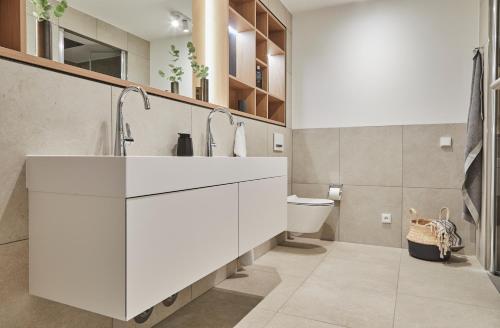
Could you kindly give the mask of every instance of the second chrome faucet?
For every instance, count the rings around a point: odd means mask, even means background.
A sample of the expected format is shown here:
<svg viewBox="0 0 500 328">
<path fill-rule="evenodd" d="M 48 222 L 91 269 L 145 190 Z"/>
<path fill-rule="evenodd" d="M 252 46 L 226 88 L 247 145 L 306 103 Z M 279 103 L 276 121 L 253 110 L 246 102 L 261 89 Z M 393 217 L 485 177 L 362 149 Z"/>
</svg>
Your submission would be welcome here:
<svg viewBox="0 0 500 328">
<path fill-rule="evenodd" d="M 216 143 L 212 132 L 211 122 L 213 117 L 216 113 L 220 113 L 225 114 L 228 118 L 230 122 L 231 125 L 235 125 L 235 121 L 233 116 L 227 108 L 222 107 L 218 107 L 218 108 L 213 109 L 208 116 L 207 123 L 207 155 L 208 157 L 212 157 L 214 156 L 213 152 L 213 148 L 216 147 Z"/>
</svg>

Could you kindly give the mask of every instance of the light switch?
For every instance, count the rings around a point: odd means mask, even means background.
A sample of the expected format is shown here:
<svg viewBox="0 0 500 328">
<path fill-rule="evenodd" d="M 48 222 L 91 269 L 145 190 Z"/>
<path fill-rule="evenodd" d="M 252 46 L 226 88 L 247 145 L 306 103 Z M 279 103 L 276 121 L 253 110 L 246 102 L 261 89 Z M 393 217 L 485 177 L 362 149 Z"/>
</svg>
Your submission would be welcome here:
<svg viewBox="0 0 500 328">
<path fill-rule="evenodd" d="M 274 152 L 283 152 L 284 150 L 284 138 L 283 134 L 279 133 L 274 133 L 273 136 L 273 148 Z"/>
<path fill-rule="evenodd" d="M 452 147 L 452 137 L 448 136 L 444 136 L 440 138 L 440 147 L 443 148 L 447 148 Z"/>
</svg>

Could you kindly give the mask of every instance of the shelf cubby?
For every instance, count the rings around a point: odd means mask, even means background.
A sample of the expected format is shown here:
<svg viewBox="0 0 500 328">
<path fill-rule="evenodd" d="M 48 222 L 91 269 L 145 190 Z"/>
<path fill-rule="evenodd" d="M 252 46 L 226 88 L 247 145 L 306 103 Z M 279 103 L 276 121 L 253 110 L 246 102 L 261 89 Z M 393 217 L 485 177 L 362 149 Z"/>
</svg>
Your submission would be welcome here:
<svg viewBox="0 0 500 328">
<path fill-rule="evenodd" d="M 275 124 L 285 125 L 286 115 L 286 29 L 260 0 L 229 0 L 229 64 L 230 70 L 229 79 L 229 108 L 238 112 L 238 101 L 245 100 L 247 109 L 241 116 L 251 117 Z M 256 77 L 257 65 L 262 69 L 262 88 L 257 86 Z"/>
<path fill-rule="evenodd" d="M 261 89 L 256 89 L 256 115 L 260 117 L 267 118 L 268 116 L 268 96 L 266 92 L 259 90 Z"/>
<path fill-rule="evenodd" d="M 265 39 L 261 40 L 263 39 L 256 38 L 256 58 L 267 65 L 268 59 L 268 41 Z"/>
<path fill-rule="evenodd" d="M 260 66 L 262 71 L 262 86 L 260 89 L 258 85 L 257 84 L 257 80 L 256 83 L 256 88 L 266 92 L 268 91 L 268 69 L 266 64 L 265 66 L 260 63 L 259 60 L 256 60 L 256 72 L 257 70 L 257 66 Z"/>
<path fill-rule="evenodd" d="M 229 107 L 234 110 L 239 110 L 238 105 L 238 101 L 242 100 L 246 101 L 247 106 L 246 113 L 255 115 L 256 113 L 255 103 L 256 99 L 256 91 L 255 87 L 250 86 L 239 80 L 236 77 L 230 76 L 229 81 Z"/>
<path fill-rule="evenodd" d="M 235 11 L 244 18 L 253 26 L 255 26 L 256 16 L 256 7 L 255 0 L 230 0 L 229 3 L 229 7 Z"/>
<path fill-rule="evenodd" d="M 268 97 L 268 119 L 279 122 L 284 122 L 285 120 L 285 104 L 284 100 L 280 99 L 277 98 L 269 94 Z"/>
<path fill-rule="evenodd" d="M 268 38 L 278 47 L 282 50 L 284 51 L 286 49 L 285 44 L 286 46 L 286 31 L 282 24 L 273 16 L 269 14 L 268 21 Z"/>
<path fill-rule="evenodd" d="M 254 29 L 253 25 L 244 17 L 237 12 L 237 11 L 230 7 L 229 10 L 229 26 L 233 28 L 235 31 L 240 32 L 250 31 Z"/>
<path fill-rule="evenodd" d="M 266 37 L 268 36 L 268 15 L 267 11 L 263 5 L 258 1 L 256 3 L 256 29 L 260 32 Z"/>
</svg>

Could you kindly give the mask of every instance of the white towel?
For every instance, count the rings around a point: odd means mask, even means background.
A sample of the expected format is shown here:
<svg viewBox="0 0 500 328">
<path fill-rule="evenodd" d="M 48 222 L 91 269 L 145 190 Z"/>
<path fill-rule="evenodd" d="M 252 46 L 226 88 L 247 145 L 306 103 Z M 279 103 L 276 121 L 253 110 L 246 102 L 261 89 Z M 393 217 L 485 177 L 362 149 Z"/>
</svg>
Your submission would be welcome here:
<svg viewBox="0 0 500 328">
<path fill-rule="evenodd" d="M 238 122 L 237 127 L 235 134 L 234 151 L 234 155 L 238 157 L 247 157 L 245 131 L 243 122 Z"/>
</svg>

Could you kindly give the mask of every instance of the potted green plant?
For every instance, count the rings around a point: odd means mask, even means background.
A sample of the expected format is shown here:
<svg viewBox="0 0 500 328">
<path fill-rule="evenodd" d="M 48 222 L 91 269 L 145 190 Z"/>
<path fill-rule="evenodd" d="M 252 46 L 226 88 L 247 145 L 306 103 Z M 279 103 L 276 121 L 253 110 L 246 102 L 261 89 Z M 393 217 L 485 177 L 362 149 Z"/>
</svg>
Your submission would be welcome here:
<svg viewBox="0 0 500 328">
<path fill-rule="evenodd" d="M 208 78 L 209 72 L 208 74 L 209 69 L 208 66 L 201 65 L 197 62 L 196 49 L 193 43 L 190 40 L 187 44 L 188 54 L 188 58 L 190 61 L 192 70 L 195 77 L 200 79 L 200 90 L 198 99 L 208 102 L 209 98 L 209 82 Z"/>
<path fill-rule="evenodd" d="M 177 66 L 173 64 L 169 64 L 170 76 L 169 74 L 168 79 L 171 83 L 171 92 L 174 93 L 179 94 L 179 82 L 182 81 L 182 76 L 184 73 L 182 66 Z M 169 53 L 173 57 L 172 62 L 175 63 L 180 59 L 180 51 L 174 46 L 176 45 L 171 45 Z M 158 72 L 162 78 L 167 78 L 167 73 L 160 69 Z"/>
<path fill-rule="evenodd" d="M 52 15 L 57 18 L 62 17 L 65 11 L 68 7 L 68 3 L 67 0 L 56 1 L 42 0 L 30 0 L 33 6 L 33 14 L 37 21 L 37 56 L 45 58 L 52 59 L 52 36 L 51 29 L 52 29 L 50 21 Z"/>
</svg>

